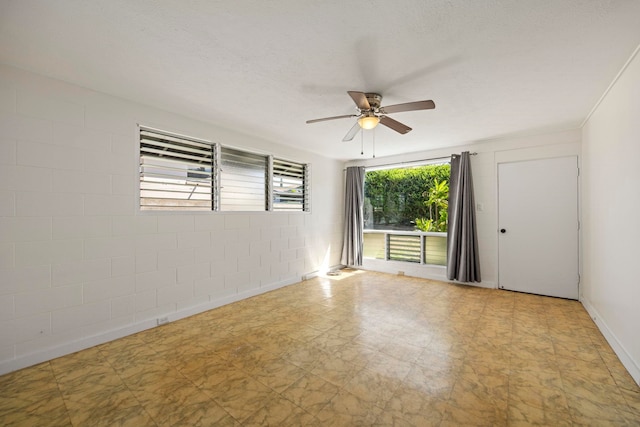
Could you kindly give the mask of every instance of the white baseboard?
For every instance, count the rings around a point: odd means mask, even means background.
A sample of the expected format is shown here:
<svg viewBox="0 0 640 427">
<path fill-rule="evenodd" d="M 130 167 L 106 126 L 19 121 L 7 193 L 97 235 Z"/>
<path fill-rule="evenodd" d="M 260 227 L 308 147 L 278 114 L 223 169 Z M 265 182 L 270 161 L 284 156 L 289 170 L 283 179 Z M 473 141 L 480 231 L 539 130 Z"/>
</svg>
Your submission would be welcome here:
<svg viewBox="0 0 640 427">
<path fill-rule="evenodd" d="M 587 299 L 581 297 L 580 301 L 584 307 L 620 360 L 623 365 L 630 374 L 636 383 L 640 386 L 640 363 L 634 360 L 616 336 L 611 330 L 598 312 Z"/>
<path fill-rule="evenodd" d="M 397 261 L 391 261 L 366 258 L 363 262 L 362 266 L 356 267 L 363 270 L 394 274 L 401 274 L 405 276 L 421 278 L 449 283 L 487 288 L 492 289 L 497 289 L 497 283 L 492 281 L 472 282 L 461 282 L 449 280 L 446 274 L 446 266 L 427 265 L 415 264 Z"/>
<path fill-rule="evenodd" d="M 44 362 L 79 351 L 102 344 L 158 326 L 157 320 L 153 318 L 140 321 L 124 327 L 108 331 L 92 336 L 50 347 L 13 359 L 0 362 L 0 375 L 8 373 Z M 168 313 L 158 316 L 168 318 L 169 322 L 175 321 L 238 301 L 277 289 L 297 283 L 300 281 L 292 279 L 253 289 L 186 308 L 176 312 Z"/>
</svg>

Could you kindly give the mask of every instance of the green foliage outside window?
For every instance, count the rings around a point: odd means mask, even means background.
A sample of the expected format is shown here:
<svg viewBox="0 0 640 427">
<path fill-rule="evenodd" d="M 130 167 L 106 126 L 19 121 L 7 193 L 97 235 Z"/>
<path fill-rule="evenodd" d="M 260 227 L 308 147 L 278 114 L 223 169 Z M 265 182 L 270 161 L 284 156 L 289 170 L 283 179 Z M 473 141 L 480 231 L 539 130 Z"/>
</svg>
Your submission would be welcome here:
<svg viewBox="0 0 640 427">
<path fill-rule="evenodd" d="M 383 229 L 412 230 L 417 229 L 425 231 L 446 231 L 448 192 L 450 169 L 450 164 L 428 165 L 415 167 L 370 171 L 366 173 L 365 184 L 365 229 Z"/>
<path fill-rule="evenodd" d="M 415 222 L 416 228 L 422 231 L 430 231 L 447 232 L 448 210 L 449 187 L 448 182 L 434 180 L 434 184 L 424 195 L 428 199 L 423 203 L 429 208 L 429 219 L 423 218 L 416 218 Z"/>
</svg>

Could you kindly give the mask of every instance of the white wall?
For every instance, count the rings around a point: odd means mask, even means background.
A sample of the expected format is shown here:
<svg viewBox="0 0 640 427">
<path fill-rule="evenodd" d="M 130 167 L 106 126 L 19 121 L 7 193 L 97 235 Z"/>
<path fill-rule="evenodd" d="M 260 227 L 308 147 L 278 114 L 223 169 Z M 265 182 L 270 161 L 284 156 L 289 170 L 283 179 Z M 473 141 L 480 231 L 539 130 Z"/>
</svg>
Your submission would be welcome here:
<svg viewBox="0 0 640 427">
<path fill-rule="evenodd" d="M 219 128 L 187 118 L 0 65 L 0 374 L 156 325 L 156 318 L 167 316 L 172 320 L 229 302 L 299 281 L 303 275 L 339 263 L 342 227 L 342 163 Z M 138 188 L 138 146 L 137 123 L 303 162 L 311 162 L 312 213 L 218 213 L 188 214 L 139 212 L 137 204 Z"/>
<path fill-rule="evenodd" d="M 583 302 L 611 345 L 636 381 L 640 384 L 640 280 L 637 269 L 640 262 L 640 56 L 636 55 L 631 61 L 583 127 L 583 195 L 584 273 Z"/>
<path fill-rule="evenodd" d="M 479 142 L 450 149 L 442 149 L 391 157 L 349 162 L 346 166 L 355 165 L 373 166 L 383 164 L 408 162 L 446 156 L 464 151 L 476 152 L 478 154 L 471 157 L 471 165 L 474 184 L 474 193 L 476 205 L 481 205 L 481 210 L 476 210 L 482 282 L 474 285 L 496 289 L 499 283 L 498 272 L 498 224 L 497 173 L 498 163 L 575 155 L 580 156 L 580 129 L 572 130 L 536 135 L 516 137 L 507 137 L 499 139 Z M 403 271 L 406 275 L 446 281 L 446 267 L 421 265 L 402 262 L 387 262 L 365 258 L 362 268 L 392 273 Z"/>
</svg>

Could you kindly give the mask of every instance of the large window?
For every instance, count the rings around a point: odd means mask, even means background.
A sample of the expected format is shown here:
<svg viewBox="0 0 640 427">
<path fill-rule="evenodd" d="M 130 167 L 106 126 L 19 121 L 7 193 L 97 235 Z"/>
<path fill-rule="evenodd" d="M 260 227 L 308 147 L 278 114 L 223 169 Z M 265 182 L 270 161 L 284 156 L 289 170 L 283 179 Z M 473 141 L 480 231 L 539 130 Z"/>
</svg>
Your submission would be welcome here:
<svg viewBox="0 0 640 427">
<path fill-rule="evenodd" d="M 391 261 L 399 261 L 425 264 L 446 265 L 446 238 L 450 169 L 449 163 L 416 165 L 409 167 L 395 167 L 380 169 L 368 169 L 365 176 L 364 229 L 364 258 L 373 258 Z"/>
<path fill-rule="evenodd" d="M 202 211 L 309 211 L 309 165 L 302 163 L 227 147 L 211 142 L 141 127 L 140 132 L 140 210 Z"/>
</svg>

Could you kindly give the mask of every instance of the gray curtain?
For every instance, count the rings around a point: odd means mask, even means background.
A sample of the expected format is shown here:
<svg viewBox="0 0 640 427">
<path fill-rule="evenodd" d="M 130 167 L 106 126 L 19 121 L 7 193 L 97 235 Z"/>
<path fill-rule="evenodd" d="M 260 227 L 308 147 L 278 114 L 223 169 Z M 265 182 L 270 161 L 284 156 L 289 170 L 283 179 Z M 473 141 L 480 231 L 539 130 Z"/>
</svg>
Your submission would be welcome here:
<svg viewBox="0 0 640 427">
<path fill-rule="evenodd" d="M 461 282 L 481 282 L 479 255 L 478 251 L 477 230 L 475 214 L 475 205 L 469 152 L 464 152 L 460 155 L 451 155 L 451 169 L 448 214 L 447 257 L 447 276 L 449 280 L 455 280 Z"/>
<path fill-rule="evenodd" d="M 344 239 L 341 262 L 343 265 L 358 266 L 362 265 L 363 251 L 363 228 L 364 224 L 363 217 L 364 185 L 365 171 L 365 167 L 348 167 L 346 171 L 345 208 Z"/>
</svg>

